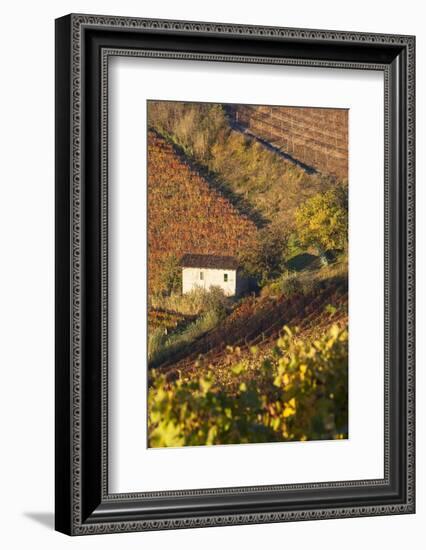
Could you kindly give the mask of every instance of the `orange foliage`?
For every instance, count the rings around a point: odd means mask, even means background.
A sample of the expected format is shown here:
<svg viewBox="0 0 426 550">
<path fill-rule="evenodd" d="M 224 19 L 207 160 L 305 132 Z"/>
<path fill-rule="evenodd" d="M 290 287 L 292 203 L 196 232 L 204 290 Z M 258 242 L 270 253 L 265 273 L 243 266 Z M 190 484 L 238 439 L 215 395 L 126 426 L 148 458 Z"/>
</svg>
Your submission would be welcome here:
<svg viewBox="0 0 426 550">
<path fill-rule="evenodd" d="M 171 256 L 178 258 L 188 253 L 199 254 L 236 255 L 240 248 L 254 237 L 256 230 L 255 224 L 243 214 L 239 212 L 225 197 L 209 186 L 208 182 L 177 154 L 172 145 L 151 130 L 148 135 L 148 276 L 149 292 L 161 291 L 160 276 L 166 260 Z"/>
</svg>

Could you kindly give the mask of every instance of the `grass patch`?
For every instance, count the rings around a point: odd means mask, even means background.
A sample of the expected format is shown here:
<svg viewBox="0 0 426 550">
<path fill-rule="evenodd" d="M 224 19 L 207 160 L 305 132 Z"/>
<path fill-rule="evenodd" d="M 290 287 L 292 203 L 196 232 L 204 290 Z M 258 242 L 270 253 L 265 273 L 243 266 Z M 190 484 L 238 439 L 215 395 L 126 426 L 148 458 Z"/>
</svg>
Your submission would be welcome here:
<svg viewBox="0 0 426 550">
<path fill-rule="evenodd" d="M 189 347 L 193 342 L 206 333 L 216 327 L 226 314 L 224 310 L 217 309 L 213 309 L 205 312 L 195 321 L 180 331 L 174 332 L 170 334 L 165 334 L 163 329 L 154 329 L 148 338 L 148 359 L 149 367 L 152 368 L 160 365 L 177 353 Z"/>
<path fill-rule="evenodd" d="M 304 256 L 315 258 L 309 263 L 304 261 L 299 263 L 299 267 L 303 262 L 311 266 L 297 271 L 287 271 L 274 280 L 265 285 L 262 289 L 261 296 L 265 298 L 268 297 L 278 298 L 282 296 L 289 298 L 295 295 L 307 295 L 320 285 L 336 280 L 342 281 L 347 280 L 348 266 L 348 259 L 346 253 L 336 259 L 335 263 L 321 267 L 321 263 L 318 257 L 308 254 L 302 254 L 297 257 Z"/>
<path fill-rule="evenodd" d="M 165 295 L 160 293 L 154 294 L 150 297 L 149 307 L 153 309 L 172 311 L 185 315 L 200 315 L 201 313 L 220 305 L 226 308 L 230 299 L 225 297 L 222 290 L 218 287 L 213 287 L 208 291 L 201 288 L 197 288 L 188 293 L 183 294 L 179 293 L 173 293 L 170 295 Z"/>
<path fill-rule="evenodd" d="M 149 367 L 155 367 L 165 362 L 174 355 L 189 347 L 192 343 L 206 333 L 214 328 L 226 317 L 228 301 L 221 289 L 213 287 L 208 291 L 201 289 L 196 289 L 190 293 L 179 296 L 175 295 L 159 298 L 163 304 L 167 304 L 168 308 L 189 315 L 200 315 L 192 323 L 169 333 L 161 327 L 149 331 L 148 338 L 148 359 Z"/>
</svg>

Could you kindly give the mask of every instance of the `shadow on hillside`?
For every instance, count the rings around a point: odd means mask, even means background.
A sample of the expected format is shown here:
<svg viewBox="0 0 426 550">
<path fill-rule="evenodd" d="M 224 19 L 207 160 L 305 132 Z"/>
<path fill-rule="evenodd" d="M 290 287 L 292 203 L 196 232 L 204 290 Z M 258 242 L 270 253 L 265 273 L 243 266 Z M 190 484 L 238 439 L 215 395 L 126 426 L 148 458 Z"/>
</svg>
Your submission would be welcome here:
<svg viewBox="0 0 426 550">
<path fill-rule="evenodd" d="M 179 158 L 183 162 L 193 171 L 197 173 L 204 178 L 210 188 L 220 194 L 229 201 L 236 210 L 255 224 L 259 230 L 269 224 L 269 220 L 267 219 L 258 211 L 243 197 L 237 194 L 222 181 L 218 179 L 217 175 L 208 170 L 207 168 L 188 157 L 184 150 L 166 136 L 162 134 L 155 129 L 150 127 L 149 130 L 155 133 L 156 135 L 165 140 L 173 147 L 175 153 Z"/>
<path fill-rule="evenodd" d="M 306 164 L 287 153 L 280 148 L 275 146 L 266 140 L 251 132 L 248 127 L 237 123 L 233 117 L 232 110 L 232 106 L 224 105 L 224 112 L 226 113 L 230 127 L 235 131 L 242 133 L 246 136 L 258 142 L 267 149 L 302 169 L 308 174 L 315 174 L 319 172 L 313 167 Z"/>
<path fill-rule="evenodd" d="M 321 261 L 319 257 L 315 255 L 307 253 L 302 253 L 293 257 L 287 261 L 287 266 L 289 270 L 296 271 L 310 270 L 309 271 L 320 269 L 321 265 Z"/>
</svg>

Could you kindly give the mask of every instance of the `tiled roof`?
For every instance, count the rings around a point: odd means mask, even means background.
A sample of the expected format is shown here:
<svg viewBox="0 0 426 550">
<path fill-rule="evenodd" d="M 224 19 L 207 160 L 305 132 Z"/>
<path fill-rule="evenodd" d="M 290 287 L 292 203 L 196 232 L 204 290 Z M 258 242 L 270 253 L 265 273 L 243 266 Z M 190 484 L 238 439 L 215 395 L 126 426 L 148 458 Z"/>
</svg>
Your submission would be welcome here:
<svg viewBox="0 0 426 550">
<path fill-rule="evenodd" d="M 218 269 L 222 269 L 237 270 L 239 265 L 237 260 L 231 256 L 204 255 L 198 254 L 187 254 L 182 257 L 180 263 L 181 267 L 203 268 Z"/>
</svg>

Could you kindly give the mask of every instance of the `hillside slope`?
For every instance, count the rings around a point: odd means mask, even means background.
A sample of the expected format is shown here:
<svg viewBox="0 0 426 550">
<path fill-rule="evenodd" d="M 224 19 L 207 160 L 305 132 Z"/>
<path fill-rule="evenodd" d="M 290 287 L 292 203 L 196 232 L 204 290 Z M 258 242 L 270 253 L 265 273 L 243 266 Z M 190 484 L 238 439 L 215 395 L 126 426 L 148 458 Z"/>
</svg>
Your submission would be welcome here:
<svg viewBox="0 0 426 550">
<path fill-rule="evenodd" d="M 231 118 L 227 113 L 228 105 L 159 101 L 151 101 L 148 106 L 149 125 L 170 140 L 190 159 L 212 174 L 214 179 L 262 215 L 266 223 L 292 225 L 295 209 L 308 198 L 335 185 L 335 179 L 304 168 L 265 146 L 255 139 L 233 127 Z"/>
<path fill-rule="evenodd" d="M 250 296 L 241 301 L 221 325 L 204 335 L 192 345 L 190 350 L 184 348 L 171 359 L 161 365 L 157 365 L 156 370 L 166 373 L 170 379 L 181 376 L 188 377 L 199 375 L 200 359 L 202 365 L 208 366 L 216 371 L 226 369 L 228 346 L 239 347 L 243 355 L 250 354 L 251 346 L 258 346 L 263 355 L 271 353 L 284 325 L 300 328 L 305 338 L 313 338 L 326 332 L 332 324 L 347 326 L 348 316 L 348 290 L 346 277 L 341 274 L 333 274 L 334 268 L 331 268 L 331 276 L 318 281 L 310 291 L 288 295 L 284 293 L 274 298 Z"/>
<path fill-rule="evenodd" d="M 172 257 L 178 260 L 186 253 L 200 254 L 235 255 L 242 246 L 254 237 L 257 230 L 254 222 L 235 208 L 230 201 L 209 185 L 208 181 L 197 172 L 177 153 L 172 144 L 151 130 L 148 135 L 148 260 L 148 276 L 150 293 L 161 289 L 161 274 L 168 259 Z"/>
</svg>

